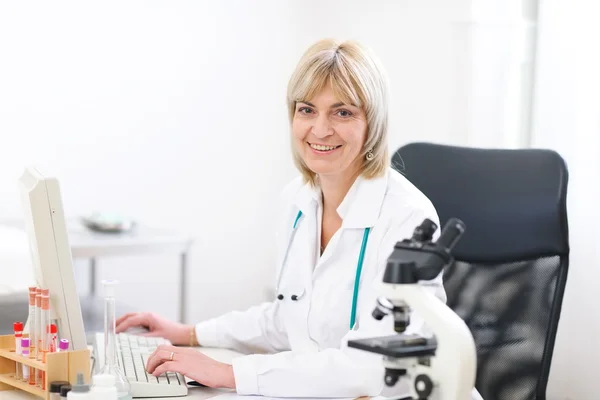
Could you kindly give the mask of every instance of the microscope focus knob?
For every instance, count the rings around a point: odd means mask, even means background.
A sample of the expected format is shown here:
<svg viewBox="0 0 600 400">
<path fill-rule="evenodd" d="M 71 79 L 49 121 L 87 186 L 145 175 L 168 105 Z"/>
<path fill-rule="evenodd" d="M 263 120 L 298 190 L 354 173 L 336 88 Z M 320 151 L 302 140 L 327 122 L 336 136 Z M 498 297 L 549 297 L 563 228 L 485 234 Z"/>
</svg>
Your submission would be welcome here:
<svg viewBox="0 0 600 400">
<path fill-rule="evenodd" d="M 415 378 L 414 387 L 419 399 L 427 399 L 431 396 L 433 389 L 433 383 L 431 379 L 430 379 L 428 375 L 420 374 Z"/>
</svg>

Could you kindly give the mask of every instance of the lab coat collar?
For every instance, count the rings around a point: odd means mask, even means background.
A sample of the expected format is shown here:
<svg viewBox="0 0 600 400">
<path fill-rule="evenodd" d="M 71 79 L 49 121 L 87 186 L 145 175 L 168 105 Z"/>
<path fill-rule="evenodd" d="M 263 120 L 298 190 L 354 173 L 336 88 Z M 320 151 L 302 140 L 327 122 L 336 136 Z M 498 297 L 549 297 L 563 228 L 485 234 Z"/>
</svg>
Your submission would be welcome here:
<svg viewBox="0 0 600 400">
<path fill-rule="evenodd" d="M 305 183 L 300 189 L 296 197 L 296 205 L 299 209 L 304 215 L 310 215 L 314 211 L 315 207 L 321 203 L 322 194 L 320 189 L 318 186 L 312 187 L 309 183 Z"/>
<path fill-rule="evenodd" d="M 388 172 L 386 171 L 385 175 L 381 177 L 373 179 L 366 179 L 362 177 L 358 177 L 340 205 L 336 210 L 343 221 L 343 227 L 351 229 L 358 228 L 365 228 L 374 226 L 379 217 L 385 194 L 387 190 L 388 178 Z"/>
<path fill-rule="evenodd" d="M 374 226 L 379 217 L 387 187 L 389 175 L 388 170 L 383 177 L 372 179 L 366 179 L 362 177 L 358 177 L 337 209 L 338 214 L 343 219 L 343 228 L 364 228 Z M 307 183 L 300 189 L 295 203 L 304 214 L 308 214 L 313 211 L 315 206 L 321 204 L 322 193 L 318 186 L 314 187 Z"/>
</svg>

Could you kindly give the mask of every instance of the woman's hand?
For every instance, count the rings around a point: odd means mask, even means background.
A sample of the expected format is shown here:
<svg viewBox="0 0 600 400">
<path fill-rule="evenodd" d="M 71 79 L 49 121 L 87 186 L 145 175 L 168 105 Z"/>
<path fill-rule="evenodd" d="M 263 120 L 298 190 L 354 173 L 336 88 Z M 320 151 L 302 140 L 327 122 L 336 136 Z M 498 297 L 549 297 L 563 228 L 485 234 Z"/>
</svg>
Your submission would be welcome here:
<svg viewBox="0 0 600 400">
<path fill-rule="evenodd" d="M 149 332 L 141 335 L 146 336 L 162 337 L 168 340 L 175 345 L 190 345 L 190 333 L 193 328 L 193 326 L 170 321 L 157 315 L 150 313 L 130 313 L 122 316 L 116 320 L 116 333 L 123 332 L 130 328 L 139 327 L 143 327 L 149 330 Z"/>
<path fill-rule="evenodd" d="M 204 385 L 214 388 L 224 388 L 235 389 L 235 382 L 232 365 L 219 362 L 191 348 L 182 348 L 169 345 L 161 345 L 149 356 L 146 368 L 147 372 L 155 376 L 158 376 L 166 372 L 177 372 Z"/>
</svg>

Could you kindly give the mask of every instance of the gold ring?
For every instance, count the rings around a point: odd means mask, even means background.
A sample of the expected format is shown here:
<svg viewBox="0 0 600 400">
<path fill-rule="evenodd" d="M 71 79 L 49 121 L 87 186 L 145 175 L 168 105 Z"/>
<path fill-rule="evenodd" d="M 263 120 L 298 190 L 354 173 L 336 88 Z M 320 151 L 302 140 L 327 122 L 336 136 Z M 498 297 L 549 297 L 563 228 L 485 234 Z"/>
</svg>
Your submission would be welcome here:
<svg viewBox="0 0 600 400">
<path fill-rule="evenodd" d="M 173 361 L 174 355 L 176 353 L 172 352 L 170 354 L 169 361 Z"/>
</svg>

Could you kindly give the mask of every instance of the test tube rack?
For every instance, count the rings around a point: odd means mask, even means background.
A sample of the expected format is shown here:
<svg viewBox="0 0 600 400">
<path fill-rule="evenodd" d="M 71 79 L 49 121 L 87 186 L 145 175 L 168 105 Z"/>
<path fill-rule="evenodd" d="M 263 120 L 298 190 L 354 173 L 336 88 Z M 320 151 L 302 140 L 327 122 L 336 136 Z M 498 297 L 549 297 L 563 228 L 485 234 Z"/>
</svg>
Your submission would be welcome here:
<svg viewBox="0 0 600 400">
<path fill-rule="evenodd" d="M 25 358 L 15 354 L 15 339 L 14 335 L 5 335 L 0 337 L 0 392 L 8 390 L 22 390 L 46 400 L 50 400 L 49 383 L 53 381 L 68 381 L 73 385 L 77 383 L 77 373 L 83 373 L 85 382 L 89 384 L 90 378 L 90 350 L 84 350 L 68 351 L 52 353 L 47 353 L 45 364 L 33 358 Z M 39 387 L 15 379 L 16 364 L 17 362 L 45 372 L 45 390 Z M 25 333 L 22 337 L 28 337 Z"/>
</svg>

